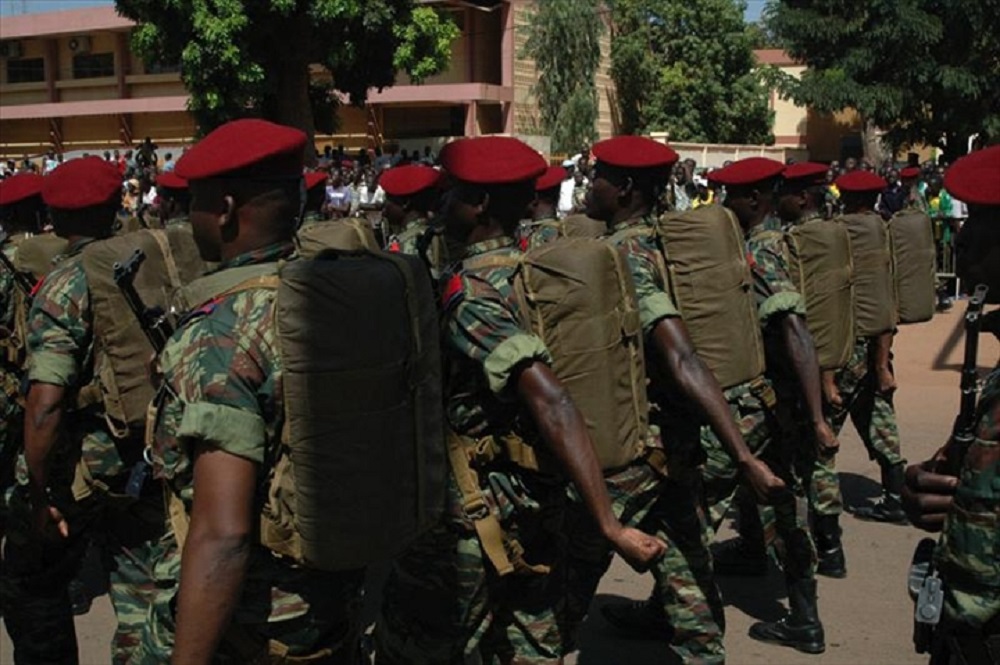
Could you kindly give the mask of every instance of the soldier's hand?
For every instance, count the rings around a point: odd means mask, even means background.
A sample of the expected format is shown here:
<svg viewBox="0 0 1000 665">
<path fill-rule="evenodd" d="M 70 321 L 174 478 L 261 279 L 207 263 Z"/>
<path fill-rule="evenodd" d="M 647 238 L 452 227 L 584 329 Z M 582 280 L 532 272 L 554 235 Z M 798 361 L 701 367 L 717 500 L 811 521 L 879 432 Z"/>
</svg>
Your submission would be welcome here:
<svg viewBox="0 0 1000 665">
<path fill-rule="evenodd" d="M 789 491 L 784 481 L 779 477 L 761 460 L 754 458 L 744 466 L 744 476 L 746 481 L 755 494 L 758 503 L 767 504 L 773 504 Z"/>
<path fill-rule="evenodd" d="M 824 458 L 830 458 L 838 452 L 839 448 L 839 441 L 827 422 L 822 421 L 816 425 L 814 429 L 817 449 L 817 453 Z"/>
<path fill-rule="evenodd" d="M 59 509 L 54 506 L 47 504 L 43 504 L 34 508 L 34 526 L 37 534 L 44 537 L 51 537 L 54 532 L 63 538 L 69 538 L 69 525 Z"/>
<path fill-rule="evenodd" d="M 658 559 L 663 555 L 667 547 L 666 543 L 659 539 L 649 535 L 640 530 L 628 527 L 623 527 L 609 538 L 614 549 L 636 572 L 644 572 Z"/>
<path fill-rule="evenodd" d="M 843 399 L 836 384 L 834 377 L 834 372 L 830 371 L 824 371 L 822 375 L 822 380 L 821 384 L 823 393 L 824 401 L 833 406 L 840 408 L 844 405 Z"/>
<path fill-rule="evenodd" d="M 910 465 L 906 470 L 902 498 L 903 506 L 908 518 L 915 527 L 931 532 L 939 532 L 943 527 L 945 518 L 953 503 L 958 481 L 958 477 L 937 473 L 940 452 L 935 458 L 919 464 Z"/>
<path fill-rule="evenodd" d="M 887 367 L 879 367 L 877 371 L 877 392 L 882 395 L 888 396 L 895 392 L 897 386 L 895 378 L 891 370 Z"/>
</svg>

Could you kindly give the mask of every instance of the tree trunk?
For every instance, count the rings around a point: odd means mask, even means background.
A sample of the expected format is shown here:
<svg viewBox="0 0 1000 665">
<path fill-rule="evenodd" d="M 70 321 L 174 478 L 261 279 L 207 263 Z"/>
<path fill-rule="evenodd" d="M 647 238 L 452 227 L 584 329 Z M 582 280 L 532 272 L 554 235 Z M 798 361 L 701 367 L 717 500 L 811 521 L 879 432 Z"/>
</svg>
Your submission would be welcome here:
<svg viewBox="0 0 1000 665">
<path fill-rule="evenodd" d="M 886 151 L 881 137 L 881 133 L 872 121 L 863 118 L 862 138 L 863 152 L 865 160 L 876 168 L 882 164 L 886 157 Z"/>
<path fill-rule="evenodd" d="M 968 148 L 968 137 L 962 134 L 956 133 L 946 133 L 946 144 L 943 150 L 944 159 L 950 164 L 960 157 L 966 155 Z"/>
<path fill-rule="evenodd" d="M 309 31 L 307 23 L 308 18 L 304 15 L 292 17 L 276 34 L 282 43 L 274 45 L 273 60 L 270 75 L 273 76 L 275 95 L 272 106 L 273 116 L 269 120 L 303 130 L 308 137 L 305 154 L 305 164 L 311 167 L 316 164 L 316 155 L 314 138 L 316 131 L 309 91 L 310 78 L 307 43 Z"/>
</svg>

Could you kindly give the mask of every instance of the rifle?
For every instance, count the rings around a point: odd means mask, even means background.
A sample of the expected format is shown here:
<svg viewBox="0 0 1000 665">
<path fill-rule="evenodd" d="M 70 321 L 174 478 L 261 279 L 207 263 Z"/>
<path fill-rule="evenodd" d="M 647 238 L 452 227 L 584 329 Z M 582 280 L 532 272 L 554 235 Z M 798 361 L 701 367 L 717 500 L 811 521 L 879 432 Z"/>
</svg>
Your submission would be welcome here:
<svg viewBox="0 0 1000 665">
<path fill-rule="evenodd" d="M 982 313 L 989 287 L 979 284 L 970 298 L 964 320 L 965 334 L 965 344 L 963 364 L 961 372 L 961 399 L 959 413 L 954 422 L 952 434 L 945 448 L 943 459 L 937 466 L 938 473 L 958 476 L 966 453 L 975 439 L 976 413 L 978 390 L 977 360 L 979 335 L 982 323 Z M 935 639 L 935 630 L 941 619 L 944 597 L 943 582 L 933 565 L 933 557 L 936 546 L 935 540 L 926 537 L 919 542 L 910 567 L 908 586 L 911 598 L 915 601 L 913 642 L 917 653 L 932 653 L 932 662 L 938 662 L 936 652 L 941 643 Z"/>
<path fill-rule="evenodd" d="M 24 294 L 26 298 L 31 299 L 36 283 L 25 274 L 17 269 L 8 256 L 0 249 L 0 261 L 6 270 L 10 272 L 17 286 Z M 8 233 L 0 231 L 0 248 L 7 241 Z"/>
<path fill-rule="evenodd" d="M 113 280 L 122 293 L 130 309 L 137 319 L 143 331 L 156 353 L 160 353 L 173 332 L 173 328 L 167 317 L 167 313 L 161 309 L 147 307 L 134 287 L 134 279 L 146 257 L 145 251 L 137 248 L 131 256 L 123 262 L 116 262 L 113 267 Z"/>
</svg>

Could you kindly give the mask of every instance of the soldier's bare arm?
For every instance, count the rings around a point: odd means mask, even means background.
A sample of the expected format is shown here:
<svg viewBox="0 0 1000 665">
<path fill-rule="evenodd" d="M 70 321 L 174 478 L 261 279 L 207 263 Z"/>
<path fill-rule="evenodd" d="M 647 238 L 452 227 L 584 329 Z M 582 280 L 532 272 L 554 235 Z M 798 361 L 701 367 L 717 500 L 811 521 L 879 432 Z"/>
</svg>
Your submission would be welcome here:
<svg viewBox="0 0 1000 665">
<path fill-rule="evenodd" d="M 793 312 L 781 318 L 780 324 L 787 360 L 797 380 L 813 429 L 817 449 L 821 454 L 830 455 L 838 450 L 839 444 L 835 435 L 827 423 L 823 413 L 822 398 L 822 382 L 819 364 L 813 339 L 803 319 Z"/>
<path fill-rule="evenodd" d="M 650 337 L 666 374 L 678 389 L 706 420 L 761 500 L 770 501 L 786 488 L 785 483 L 772 472 L 767 465 L 754 457 L 747 446 L 733 418 L 732 412 L 715 377 L 697 354 L 683 321 L 676 317 L 668 317 L 660 320 L 654 328 Z"/>
<path fill-rule="evenodd" d="M 604 478 L 582 416 L 569 395 L 546 364 L 536 361 L 526 366 L 516 378 L 518 396 L 533 418 L 542 436 L 571 478 L 602 533 L 634 569 L 642 570 L 662 554 L 666 546 L 662 541 L 636 530 L 623 527 L 613 513 Z"/>
<path fill-rule="evenodd" d="M 241 597 L 241 589 L 248 565 L 255 513 L 256 465 L 246 459 L 215 449 L 199 445 L 194 464 L 194 497 L 188 536 L 183 551 L 177 607 L 176 644 L 172 662 L 176 665 L 209 665 Z"/>
<path fill-rule="evenodd" d="M 873 361 L 876 374 L 876 390 L 883 395 L 889 395 L 895 391 L 897 386 L 890 364 L 893 335 L 891 330 L 876 337 L 872 351 L 874 356 Z"/>
<path fill-rule="evenodd" d="M 31 499 L 35 515 L 35 527 L 41 531 L 53 524 L 64 538 L 69 536 L 68 526 L 58 509 L 50 505 L 47 491 L 48 485 L 49 457 L 58 439 L 64 413 L 63 403 L 66 392 L 65 387 L 52 384 L 35 382 L 31 384 L 27 400 L 24 429 L 25 459 L 28 467 Z"/>
</svg>

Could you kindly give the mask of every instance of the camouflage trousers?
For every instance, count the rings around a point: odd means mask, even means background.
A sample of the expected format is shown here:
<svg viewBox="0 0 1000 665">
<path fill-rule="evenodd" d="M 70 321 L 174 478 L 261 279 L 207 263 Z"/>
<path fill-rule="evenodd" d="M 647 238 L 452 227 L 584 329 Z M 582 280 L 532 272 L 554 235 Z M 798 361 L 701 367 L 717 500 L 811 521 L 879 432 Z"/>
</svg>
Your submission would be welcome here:
<svg viewBox="0 0 1000 665">
<path fill-rule="evenodd" d="M 309 573 L 316 576 L 315 592 L 320 601 L 279 621 L 268 621 L 268 613 L 271 608 L 270 584 L 256 584 L 253 592 L 247 588 L 257 581 L 245 581 L 241 604 L 213 659 L 216 665 L 238 665 L 267 662 L 284 665 L 305 661 L 313 665 L 361 665 L 364 661 L 360 650 L 361 620 L 363 597 L 364 570 L 352 570 L 335 573 Z M 143 612 L 143 628 L 134 665 L 152 665 L 169 662 L 175 645 L 176 599 L 181 573 L 181 557 L 177 542 L 171 530 L 159 542 L 160 554 L 149 569 L 157 590 Z"/>
<path fill-rule="evenodd" d="M 463 501 L 453 476 L 449 473 L 447 516 L 396 559 L 383 592 L 383 603 L 375 631 L 376 662 L 380 665 L 540 664 L 561 662 L 566 638 L 562 604 L 565 593 L 563 576 L 525 568 L 500 576 L 484 552 L 473 525 L 462 509 Z M 526 565 L 556 567 L 565 554 L 564 519 L 565 483 L 512 468 L 492 468 L 479 471 L 479 485 L 490 508 L 503 527 L 508 547 L 515 541 L 523 548 Z"/>
<path fill-rule="evenodd" d="M 652 569 L 655 582 L 653 597 L 661 605 L 672 631 L 669 637 L 671 648 L 683 663 L 705 665 L 725 662 L 723 606 L 713 575 L 706 519 L 700 503 L 700 479 L 697 472 L 670 465 L 669 477 L 663 477 L 643 460 L 605 477 L 615 514 L 623 524 L 641 529 L 664 540 L 668 546 L 664 555 Z M 588 611 L 600 580 L 609 567 L 612 557 L 609 545 L 573 488 L 567 513 L 568 554 L 565 567 L 567 598 L 566 617 L 569 637 L 574 637 Z M 565 651 L 571 651 L 575 646 L 570 642 Z"/>
<path fill-rule="evenodd" d="M 11 495 L 11 524 L 5 546 L 1 593 L 5 622 L 15 649 L 14 663 L 78 663 L 76 635 L 68 586 L 77 573 L 88 546 L 96 546 L 101 553 L 117 624 L 111 645 L 112 663 L 122 665 L 136 662 L 136 649 L 146 618 L 146 610 L 155 592 L 155 585 L 149 574 L 150 567 L 159 554 L 158 539 L 163 530 L 162 511 L 158 505 L 145 502 L 122 502 L 93 497 L 64 510 L 71 529 L 70 538 L 58 541 L 43 541 L 31 531 L 31 512 L 22 487 Z"/>
<path fill-rule="evenodd" d="M 857 338 L 849 363 L 837 373 L 835 380 L 843 402 L 841 407 L 827 405 L 827 418 L 835 433 L 839 434 L 849 416 L 865 446 L 871 459 L 875 460 L 883 471 L 905 463 L 900 451 L 900 436 L 891 396 L 881 395 L 876 388 L 877 375 L 871 370 L 870 347 L 874 342 L 873 338 Z"/>
<path fill-rule="evenodd" d="M 769 381 L 756 381 L 752 384 L 741 384 L 724 391 L 738 426 L 750 450 L 761 459 L 784 481 L 791 490 L 776 505 L 758 508 L 764 511 L 762 522 L 772 524 L 774 529 L 765 531 L 765 544 L 774 547 L 787 576 L 793 579 L 810 579 L 816 574 L 817 554 L 808 525 L 806 497 L 794 468 L 797 458 L 787 439 L 783 436 L 774 410 L 775 396 Z M 741 488 L 736 465 L 708 426 L 701 428 L 701 442 L 707 456 L 703 474 L 705 497 L 713 537 Z M 751 497 L 745 488 L 741 501 Z"/>
<path fill-rule="evenodd" d="M 17 456 L 22 446 L 23 434 L 23 409 L 16 399 L 19 388 L 17 374 L 0 360 L 0 541 L 6 532 L 7 512 L 7 495 L 13 488 L 15 481 L 15 472 Z M 4 350 L 0 346 L 0 354 Z"/>
</svg>

